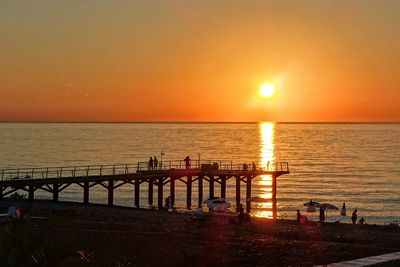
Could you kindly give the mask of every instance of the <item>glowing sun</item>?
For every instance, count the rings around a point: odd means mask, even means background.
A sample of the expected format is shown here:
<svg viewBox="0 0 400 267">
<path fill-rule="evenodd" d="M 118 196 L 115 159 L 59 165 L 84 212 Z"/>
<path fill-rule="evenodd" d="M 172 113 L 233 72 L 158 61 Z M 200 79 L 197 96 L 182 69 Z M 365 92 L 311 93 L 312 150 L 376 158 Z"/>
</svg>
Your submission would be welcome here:
<svg viewBox="0 0 400 267">
<path fill-rule="evenodd" d="M 262 97 L 272 97 L 275 93 L 275 88 L 274 84 L 270 83 L 265 83 L 261 85 L 260 90 L 259 92 Z"/>
</svg>

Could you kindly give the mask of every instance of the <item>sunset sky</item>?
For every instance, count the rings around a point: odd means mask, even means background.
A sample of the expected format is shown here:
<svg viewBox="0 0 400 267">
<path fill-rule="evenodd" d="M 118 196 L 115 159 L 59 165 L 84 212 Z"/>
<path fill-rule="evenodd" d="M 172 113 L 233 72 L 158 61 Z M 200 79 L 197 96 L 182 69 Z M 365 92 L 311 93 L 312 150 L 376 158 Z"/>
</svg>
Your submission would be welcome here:
<svg viewBox="0 0 400 267">
<path fill-rule="evenodd" d="M 400 1 L 265 1 L 235 1 L 229 0 L 207 1 L 130 1 L 94 0 L 36 1 L 0 0 L 0 121 L 329 121 L 400 121 Z M 263 97 L 258 93 L 263 82 L 275 85 L 275 94 L 271 97 Z"/>
</svg>

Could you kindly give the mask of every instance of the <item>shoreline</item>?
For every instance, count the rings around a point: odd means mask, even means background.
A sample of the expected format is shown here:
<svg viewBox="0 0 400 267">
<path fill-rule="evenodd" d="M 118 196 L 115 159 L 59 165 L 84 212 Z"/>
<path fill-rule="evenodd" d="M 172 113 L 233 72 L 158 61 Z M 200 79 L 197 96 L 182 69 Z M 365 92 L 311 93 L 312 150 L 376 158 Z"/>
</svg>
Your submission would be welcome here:
<svg viewBox="0 0 400 267">
<path fill-rule="evenodd" d="M 379 225 L 358 225 L 327 223 L 323 225 L 316 223 L 298 226 L 295 220 L 252 218 L 250 223 L 239 224 L 235 216 L 223 216 L 212 214 L 197 216 L 181 213 L 123 207 L 109 207 L 101 204 L 59 203 L 43 200 L 33 202 L 1 200 L 0 204 L 1 208 L 15 204 L 21 207 L 23 213 L 32 217 L 3 228 L 0 235 L 13 237 L 19 245 L 9 250 L 8 263 L 17 260 L 24 266 L 35 266 L 34 258 L 43 266 L 220 266 L 304 266 L 319 265 L 400 251 L 400 229 Z M 11 246 L 5 242 L 3 249 Z"/>
</svg>

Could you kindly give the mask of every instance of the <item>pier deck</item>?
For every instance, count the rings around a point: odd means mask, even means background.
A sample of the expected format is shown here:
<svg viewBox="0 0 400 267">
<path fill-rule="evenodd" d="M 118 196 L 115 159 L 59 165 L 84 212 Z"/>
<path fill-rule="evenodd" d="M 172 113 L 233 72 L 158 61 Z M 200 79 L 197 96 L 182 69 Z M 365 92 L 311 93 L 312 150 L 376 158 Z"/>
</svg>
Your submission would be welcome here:
<svg viewBox="0 0 400 267">
<path fill-rule="evenodd" d="M 61 167 L 7 169 L 0 170 L 0 199 L 10 195 L 19 190 L 27 191 L 29 201 L 34 201 L 35 190 L 43 190 L 53 195 L 53 201 L 57 202 L 62 191 L 72 184 L 78 184 L 83 190 L 83 200 L 85 204 L 89 203 L 89 189 L 98 185 L 107 189 L 108 195 L 108 205 L 113 206 L 114 193 L 115 189 L 126 184 L 134 185 L 133 199 L 135 207 L 140 207 L 140 189 L 147 185 L 148 205 L 153 206 L 154 196 L 154 187 L 157 187 L 157 207 L 162 210 L 163 204 L 165 187 L 169 185 L 168 195 L 171 196 L 171 204 L 174 205 L 175 199 L 175 184 L 177 180 L 186 184 L 186 209 L 192 209 L 192 194 L 193 184 L 197 182 L 198 192 L 198 201 L 197 206 L 201 208 L 204 198 L 203 191 L 205 182 L 208 183 L 209 194 L 207 198 L 215 197 L 215 185 L 220 185 L 220 197 L 226 198 L 226 184 L 229 179 L 235 179 L 236 205 L 242 202 L 240 191 L 242 183 L 246 184 L 246 199 L 251 198 L 251 188 L 252 180 L 261 175 L 270 175 L 272 179 L 272 209 L 275 218 L 277 210 L 276 200 L 277 190 L 277 177 L 289 173 L 289 166 L 287 162 L 278 162 L 265 165 L 261 164 L 238 164 L 231 161 L 201 161 L 193 160 L 188 167 L 184 161 L 164 161 L 154 166 L 150 166 L 148 162 L 140 162 L 136 164 L 97 165 L 85 166 Z M 246 211 L 251 212 L 251 204 L 246 201 Z"/>
</svg>

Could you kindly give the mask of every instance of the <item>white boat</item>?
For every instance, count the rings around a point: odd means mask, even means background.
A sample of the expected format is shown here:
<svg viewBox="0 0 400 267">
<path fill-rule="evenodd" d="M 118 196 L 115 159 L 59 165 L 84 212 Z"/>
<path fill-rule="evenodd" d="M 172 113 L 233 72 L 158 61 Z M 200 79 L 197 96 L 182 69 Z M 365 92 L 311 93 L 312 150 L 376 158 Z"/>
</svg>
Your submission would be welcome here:
<svg viewBox="0 0 400 267">
<path fill-rule="evenodd" d="M 227 209 L 231 208 L 231 203 L 227 201 L 223 198 L 215 197 L 213 198 L 211 198 L 204 201 L 203 203 L 205 203 L 210 211 L 225 212 L 230 210 Z"/>
</svg>

